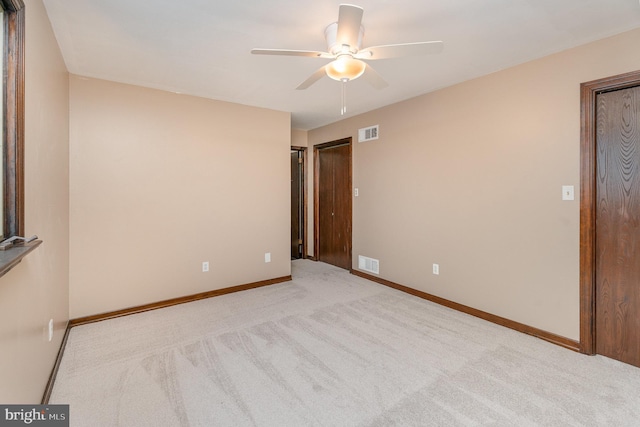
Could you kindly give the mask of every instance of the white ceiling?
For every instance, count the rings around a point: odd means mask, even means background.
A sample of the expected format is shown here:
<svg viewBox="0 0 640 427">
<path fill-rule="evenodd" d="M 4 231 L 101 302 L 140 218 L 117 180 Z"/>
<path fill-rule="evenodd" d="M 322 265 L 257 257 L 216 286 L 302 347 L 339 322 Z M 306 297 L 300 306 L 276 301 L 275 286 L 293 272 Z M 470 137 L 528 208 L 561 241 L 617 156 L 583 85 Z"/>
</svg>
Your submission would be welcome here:
<svg viewBox="0 0 640 427">
<path fill-rule="evenodd" d="M 315 58 L 251 55 L 253 47 L 313 50 L 327 50 L 323 29 L 337 19 L 340 0 L 43 0 L 69 71 L 75 74 L 249 105 L 291 112 L 293 128 L 310 129 L 340 120 L 340 83 L 325 77 L 305 91 L 295 90 L 296 86 L 329 60 Z M 365 29 L 363 47 L 387 44 L 435 40 L 444 40 L 444 53 L 421 57 L 388 59 L 368 62 L 390 83 L 386 89 L 376 90 L 361 79 L 349 82 L 347 88 L 348 117 L 588 42 L 640 27 L 640 6 L 637 0 L 351 0 L 364 9 L 363 25 Z"/>
</svg>

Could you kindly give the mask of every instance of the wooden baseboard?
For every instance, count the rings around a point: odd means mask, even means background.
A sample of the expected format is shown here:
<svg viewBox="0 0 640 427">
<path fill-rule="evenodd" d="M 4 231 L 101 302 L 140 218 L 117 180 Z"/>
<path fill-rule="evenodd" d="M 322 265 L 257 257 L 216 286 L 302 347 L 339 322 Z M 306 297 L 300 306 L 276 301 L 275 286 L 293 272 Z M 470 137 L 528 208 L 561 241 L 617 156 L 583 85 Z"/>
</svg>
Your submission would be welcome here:
<svg viewBox="0 0 640 427">
<path fill-rule="evenodd" d="M 489 313 L 461 304 L 439 297 L 405 286 L 389 281 L 385 279 L 353 269 L 350 272 L 355 275 L 410 294 L 450 308 L 491 322 L 541 339 L 580 353 L 580 343 L 576 341 L 533 327 Z"/>
<path fill-rule="evenodd" d="M 51 373 L 44 391 L 42 399 L 41 404 L 45 405 L 49 403 L 54 384 L 62 359 L 68 338 L 70 330 L 69 322 L 67 325 L 64 335 Z"/>
<path fill-rule="evenodd" d="M 314 257 L 316 256 L 307 255 L 306 258 L 307 259 L 314 261 L 316 261 L 318 260 Z"/>
<path fill-rule="evenodd" d="M 73 319 L 69 321 L 70 328 L 72 327 L 120 317 L 172 306 L 236 292 L 261 287 L 293 280 L 291 275 L 256 282 L 190 295 L 157 302 L 125 309 L 94 315 Z"/>
</svg>

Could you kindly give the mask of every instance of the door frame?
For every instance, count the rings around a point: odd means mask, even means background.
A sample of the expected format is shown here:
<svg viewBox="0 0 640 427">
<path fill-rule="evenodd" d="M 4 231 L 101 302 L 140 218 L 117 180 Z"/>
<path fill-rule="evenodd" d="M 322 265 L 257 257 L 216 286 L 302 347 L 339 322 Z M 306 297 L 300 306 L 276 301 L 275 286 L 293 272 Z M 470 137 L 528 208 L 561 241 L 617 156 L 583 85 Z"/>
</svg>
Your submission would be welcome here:
<svg viewBox="0 0 640 427">
<path fill-rule="evenodd" d="M 595 310 L 596 262 L 595 258 L 596 224 L 596 204 L 597 200 L 596 187 L 597 168 L 596 155 L 596 96 L 600 93 L 640 86 L 640 71 L 627 73 L 583 83 L 580 85 L 581 96 L 580 179 L 580 308 L 580 352 L 591 355 L 595 354 Z"/>
<path fill-rule="evenodd" d="M 350 194 L 352 193 L 352 175 L 353 153 L 352 137 L 347 137 L 336 140 L 316 145 L 313 146 L 314 166 L 314 259 L 319 261 L 319 182 L 320 174 L 319 151 L 323 149 L 329 148 L 341 145 L 349 145 L 349 159 L 348 186 Z M 350 264 L 349 271 L 352 271 L 352 265 L 353 261 L 352 250 L 353 244 L 352 240 L 353 220 L 353 201 L 351 196 L 348 211 L 348 215 L 350 219 L 350 224 L 348 236 L 349 248 L 349 254 Z"/>
<path fill-rule="evenodd" d="M 291 151 L 295 151 L 302 152 L 302 166 L 301 170 L 302 178 L 301 188 L 302 194 L 303 226 L 302 241 L 302 259 L 308 259 L 307 248 L 308 233 L 307 206 L 307 195 L 306 186 L 307 182 L 306 175 L 307 151 L 307 147 L 295 146 L 291 146 Z"/>
</svg>

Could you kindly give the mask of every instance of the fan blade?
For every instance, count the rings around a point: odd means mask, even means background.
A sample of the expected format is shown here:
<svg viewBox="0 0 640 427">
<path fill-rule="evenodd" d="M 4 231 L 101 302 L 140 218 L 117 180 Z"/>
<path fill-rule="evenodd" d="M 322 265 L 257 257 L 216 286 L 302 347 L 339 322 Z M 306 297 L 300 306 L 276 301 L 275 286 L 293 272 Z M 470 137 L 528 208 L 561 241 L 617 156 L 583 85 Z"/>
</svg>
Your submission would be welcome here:
<svg viewBox="0 0 640 427">
<path fill-rule="evenodd" d="M 276 49 L 267 49 L 255 48 L 251 50 L 251 54 L 272 55 L 295 56 L 307 57 L 334 58 L 334 56 L 327 52 L 315 51 L 296 50 Z"/>
<path fill-rule="evenodd" d="M 431 41 L 429 42 L 421 42 L 398 44 L 377 46 L 366 48 L 358 52 L 354 57 L 358 59 L 367 59 L 371 60 L 378 59 L 383 59 L 410 56 L 433 54 L 442 52 L 443 48 L 443 41 Z"/>
<path fill-rule="evenodd" d="M 326 75 L 325 66 L 323 66 L 315 72 L 308 78 L 295 89 L 297 90 L 302 90 L 306 89 Z"/>
<path fill-rule="evenodd" d="M 358 6 L 347 4 L 341 4 L 339 8 L 339 15 L 337 29 L 336 41 L 338 45 L 349 45 L 353 51 L 359 47 L 359 37 L 363 13 L 363 9 Z"/>
<path fill-rule="evenodd" d="M 382 89 L 388 86 L 388 84 L 370 65 L 366 64 L 365 70 L 362 76 L 362 78 L 370 84 L 377 89 Z"/>
</svg>

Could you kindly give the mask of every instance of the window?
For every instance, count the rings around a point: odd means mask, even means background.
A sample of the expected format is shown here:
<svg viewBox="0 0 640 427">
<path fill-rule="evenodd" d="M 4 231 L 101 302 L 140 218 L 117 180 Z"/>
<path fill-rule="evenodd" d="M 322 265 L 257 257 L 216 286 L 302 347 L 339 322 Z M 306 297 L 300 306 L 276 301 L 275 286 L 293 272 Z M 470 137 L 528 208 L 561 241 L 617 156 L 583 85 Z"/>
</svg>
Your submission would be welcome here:
<svg viewBox="0 0 640 427">
<path fill-rule="evenodd" d="M 13 237 L 24 235 L 24 86 L 24 25 L 25 17 L 23 0 L 0 0 L 0 18 L 2 26 L 1 37 L 3 52 L 1 56 L 3 75 L 1 89 L 0 115 L 2 122 L 0 129 L 0 141 L 2 156 L 0 171 L 0 187 L 2 191 L 2 208 L 0 212 L 0 220 L 2 224 L 0 239 L 4 250 L 0 250 L 0 276 L 4 275 L 24 257 L 42 242 L 38 240 L 27 245 L 11 246 Z"/>
<path fill-rule="evenodd" d="M 0 128 L 3 159 L 1 169 L 1 177 L 3 206 L 0 215 L 2 223 L 2 233 L 0 240 L 24 234 L 24 161 L 23 156 L 24 134 L 24 4 L 22 0 L 0 0 L 1 16 L 3 29 L 1 38 L 3 46 L 2 67 L 4 71 L 2 89 L 2 101 L 0 107 L 3 123 Z"/>
</svg>

